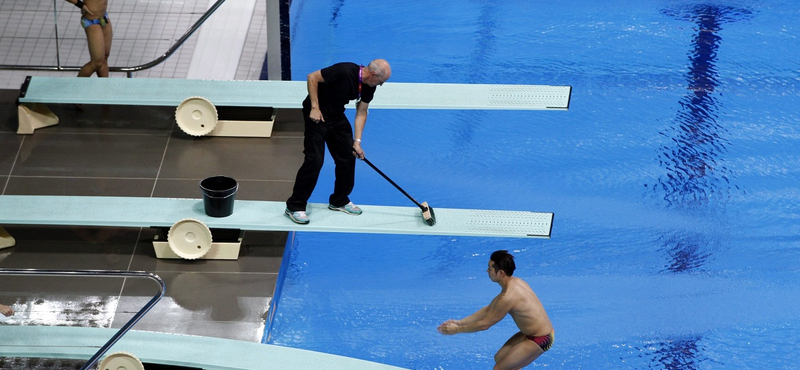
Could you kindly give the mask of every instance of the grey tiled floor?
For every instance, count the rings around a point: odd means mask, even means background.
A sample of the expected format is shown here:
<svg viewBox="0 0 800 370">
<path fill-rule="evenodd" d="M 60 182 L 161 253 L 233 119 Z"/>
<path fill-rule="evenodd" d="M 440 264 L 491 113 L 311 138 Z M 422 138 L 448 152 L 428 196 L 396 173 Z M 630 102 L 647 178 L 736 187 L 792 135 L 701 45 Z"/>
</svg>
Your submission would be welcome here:
<svg viewBox="0 0 800 370">
<path fill-rule="evenodd" d="M 87 106 L 81 112 L 72 106 L 49 105 L 62 123 L 27 136 L 16 135 L 16 95 L 25 75 L 74 76 L 76 72 L 19 71 L 0 70 L 0 194 L 187 197 L 199 198 L 198 180 L 219 173 L 236 178 L 240 184 L 237 199 L 282 200 L 288 197 L 295 172 L 302 160 L 302 132 L 289 113 L 279 112 L 283 124 L 276 125 L 273 138 L 190 138 L 175 127 L 173 108 L 118 106 Z M 167 282 L 167 295 L 134 329 L 191 334 L 259 342 L 263 333 L 264 319 L 274 288 L 287 234 L 246 232 L 238 261 L 189 261 L 156 259 L 151 242 L 156 231 L 151 229 L 44 227 L 4 227 L 17 239 L 16 247 L 0 250 L 0 268 L 142 270 L 156 273 Z M 155 293 L 155 284 L 143 279 L 94 279 L 14 278 L 0 276 L 0 303 L 12 304 L 19 314 L 0 325 L 64 325 L 120 327 Z M 0 0 L 0 65 L 79 66 L 87 61 L 86 38 L 78 23 L 79 11 L 64 1 Z M 108 8 L 115 32 L 109 66 L 138 66 L 154 60 L 168 50 L 210 6 L 208 0 L 111 0 Z M 236 79 L 258 79 L 266 51 L 266 1 L 257 1 L 236 73 Z M 135 73 L 134 77 L 185 78 L 198 37 L 196 33 L 171 57 L 154 68 Z M 110 77 L 125 77 L 118 72 Z"/>
<path fill-rule="evenodd" d="M 0 193 L 7 195 L 25 194 L 166 197 L 201 198 L 197 182 L 208 176 L 222 174 L 236 178 L 241 185 L 235 199 L 262 200 L 284 200 L 289 196 L 295 173 L 302 161 L 302 125 L 296 112 L 280 111 L 272 138 L 193 138 L 181 132 L 174 120 L 174 107 L 87 106 L 81 111 L 70 105 L 48 105 L 62 119 L 59 125 L 38 130 L 32 135 L 16 135 L 16 90 L 0 90 Z M 0 251 L 0 268 L 139 270 L 154 272 L 167 282 L 167 296 L 133 329 L 209 336 L 259 342 L 263 332 L 265 315 L 274 289 L 288 233 L 246 232 L 239 259 L 235 261 L 196 260 L 192 261 L 156 259 L 151 242 L 156 231 L 152 229 L 7 226 L 6 230 L 17 239 L 17 245 Z M 152 281 L 132 279 L 65 279 L 0 276 L 0 302 L 13 305 L 19 314 L 1 325 L 67 325 L 121 327 L 156 291 Z"/>
<path fill-rule="evenodd" d="M 62 0 L 50 1 L 0 0 L 0 65 L 69 66 L 81 66 L 88 61 L 86 37 L 79 23 L 80 14 L 74 6 Z M 110 0 L 109 5 L 109 15 L 112 21 L 114 35 L 108 64 L 113 67 L 130 67 L 142 65 L 160 57 L 200 18 L 209 6 L 209 0 Z M 266 24 L 266 1 L 258 0 L 254 9 L 236 71 L 235 79 L 258 79 L 267 49 Z M 196 32 L 170 57 L 153 68 L 134 73 L 134 77 L 165 78 L 186 78 L 198 37 Z M 76 76 L 76 72 L 0 70 L 0 89 L 17 89 L 22 83 L 26 75 L 63 76 Z M 124 73 L 112 73 L 110 77 L 125 77 Z"/>
</svg>

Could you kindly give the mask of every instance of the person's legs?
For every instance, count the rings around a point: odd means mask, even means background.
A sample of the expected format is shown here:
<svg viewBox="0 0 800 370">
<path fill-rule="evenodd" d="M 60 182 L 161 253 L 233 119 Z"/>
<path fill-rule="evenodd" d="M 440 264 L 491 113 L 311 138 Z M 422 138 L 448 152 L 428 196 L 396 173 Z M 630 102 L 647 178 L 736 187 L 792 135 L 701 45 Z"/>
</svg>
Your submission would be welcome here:
<svg viewBox="0 0 800 370">
<path fill-rule="evenodd" d="M 353 137 L 352 128 L 348 120 L 345 118 L 340 121 L 335 122 L 325 139 L 330 153 L 335 163 L 335 178 L 334 191 L 329 198 L 329 204 L 335 207 L 342 207 L 350 202 L 349 196 L 354 188 L 356 159 L 353 153 Z"/>
<path fill-rule="evenodd" d="M 108 77 L 107 54 L 110 50 L 110 38 L 106 44 L 105 36 L 106 32 L 100 24 L 94 24 L 85 28 L 90 56 L 90 61 L 82 67 L 77 77 L 89 77 L 95 72 L 97 72 L 99 77 Z M 105 67 L 105 76 L 101 76 L 101 70 Z M 110 26 L 108 26 L 109 30 L 110 33 Z"/>
<path fill-rule="evenodd" d="M 545 352 L 535 342 L 526 339 L 524 333 L 518 332 L 507 341 L 495 355 L 495 363 L 494 370 L 507 370 L 520 369 L 529 364 Z"/>
<path fill-rule="evenodd" d="M 512 335 L 512 337 L 508 339 L 501 348 L 497 352 L 494 357 L 496 363 L 500 362 L 500 359 L 504 358 L 514 345 L 524 340 L 525 340 L 525 335 L 521 332 L 517 332 L 516 334 Z"/>
<path fill-rule="evenodd" d="M 103 27 L 105 51 L 104 56 L 103 63 L 100 69 L 97 71 L 98 77 L 109 77 L 109 72 L 108 59 L 110 55 L 111 48 L 113 35 L 113 30 L 112 25 L 110 20 L 107 20 L 107 26 Z"/>
<path fill-rule="evenodd" d="M 298 171 L 293 189 L 293 193 L 286 203 L 288 209 L 292 212 L 301 211 L 305 211 L 308 200 L 313 192 L 318 180 L 320 172 L 324 162 L 324 154 L 325 143 L 321 124 L 311 121 L 305 113 L 304 162 Z"/>
</svg>

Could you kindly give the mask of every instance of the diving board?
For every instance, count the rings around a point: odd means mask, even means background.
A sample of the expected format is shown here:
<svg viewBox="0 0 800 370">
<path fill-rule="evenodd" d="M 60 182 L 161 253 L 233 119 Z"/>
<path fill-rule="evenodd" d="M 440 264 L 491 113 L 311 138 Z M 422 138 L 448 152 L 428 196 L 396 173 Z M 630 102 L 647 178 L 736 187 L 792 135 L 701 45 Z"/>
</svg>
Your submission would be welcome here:
<svg viewBox="0 0 800 370">
<path fill-rule="evenodd" d="M 176 106 L 189 96 L 201 96 L 218 105 L 301 109 L 307 93 L 306 81 L 250 80 L 205 80 L 138 78 L 88 78 L 28 76 L 22 87 L 19 98 L 20 103 L 102 104 L 115 105 Z M 408 83 L 388 82 L 378 88 L 374 100 L 369 104 L 370 109 L 472 109 L 529 110 L 568 110 L 571 91 L 571 86 L 466 84 Z M 349 107 L 355 107 L 352 102 Z"/>
<path fill-rule="evenodd" d="M 294 231 L 466 236 L 486 237 L 549 238 L 552 230 L 553 213 L 518 211 L 434 208 L 437 223 L 430 227 L 423 221 L 419 207 L 362 205 L 363 215 L 357 216 L 329 210 L 326 204 L 310 203 L 307 208 L 311 223 L 304 225 L 295 224 L 284 215 L 285 202 L 236 200 L 232 216 L 220 218 L 205 215 L 202 199 L 126 197 L 2 195 L 0 199 L 0 225 L 58 225 L 126 227 L 170 227 L 178 221 L 188 218 L 199 220 L 210 228 L 262 231 Z"/>
<path fill-rule="evenodd" d="M 306 81 L 246 80 L 213 80 L 134 78 L 87 78 L 28 76 L 21 88 L 19 99 L 20 107 L 20 134 L 30 134 L 37 128 L 57 124 L 58 119 L 42 105 L 50 103 L 161 106 L 177 106 L 190 97 L 202 97 L 215 106 L 260 107 L 300 109 L 307 94 Z M 370 104 L 370 109 L 438 109 L 479 110 L 568 110 L 571 96 L 571 86 L 487 84 L 398 83 L 388 82 L 378 89 L 374 99 Z M 354 101 L 347 106 L 354 109 Z M 50 119 L 42 119 L 42 114 Z"/>
<path fill-rule="evenodd" d="M 280 346 L 225 339 L 187 335 L 161 333 L 130 330 L 112 347 L 108 354 L 121 351 L 134 355 L 144 363 L 199 368 L 207 370 L 297 370 L 316 369 L 339 370 L 404 370 L 398 367 L 341 356 Z M 117 329 L 79 327 L 39 326 L 19 326 L 3 325 L 3 339 L 0 343 L 0 357 L 19 357 L 88 360 L 110 338 L 116 333 Z"/>
</svg>

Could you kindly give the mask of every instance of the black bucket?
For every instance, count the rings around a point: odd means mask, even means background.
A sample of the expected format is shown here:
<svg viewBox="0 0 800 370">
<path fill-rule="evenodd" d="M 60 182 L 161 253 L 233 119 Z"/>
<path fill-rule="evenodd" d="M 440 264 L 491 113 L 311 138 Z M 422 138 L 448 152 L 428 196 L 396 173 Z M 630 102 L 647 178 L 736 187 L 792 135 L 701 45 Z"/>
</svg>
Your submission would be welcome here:
<svg viewBox="0 0 800 370">
<path fill-rule="evenodd" d="M 215 217 L 225 217 L 230 216 L 233 212 L 235 194 L 238 188 L 238 182 L 232 178 L 224 176 L 214 176 L 202 180 L 199 185 L 203 193 L 203 199 L 205 212 L 208 216 Z"/>
</svg>

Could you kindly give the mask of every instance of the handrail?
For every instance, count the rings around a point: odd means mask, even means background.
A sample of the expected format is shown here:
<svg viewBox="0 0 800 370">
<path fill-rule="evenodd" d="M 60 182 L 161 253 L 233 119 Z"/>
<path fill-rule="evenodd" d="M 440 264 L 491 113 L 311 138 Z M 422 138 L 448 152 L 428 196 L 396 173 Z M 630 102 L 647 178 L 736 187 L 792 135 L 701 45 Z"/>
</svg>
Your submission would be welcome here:
<svg viewBox="0 0 800 370">
<path fill-rule="evenodd" d="M 58 12 L 56 11 L 57 5 L 57 0 L 53 0 L 54 9 L 53 13 L 54 19 L 54 25 L 55 37 L 56 43 L 55 41 L 56 51 L 56 62 L 59 67 L 61 65 L 60 56 L 60 50 L 58 40 L 59 39 L 58 32 Z"/>
<path fill-rule="evenodd" d="M 93 366 L 104 353 L 112 346 L 156 304 L 165 295 L 165 282 L 157 275 L 152 273 L 141 271 L 122 271 L 112 270 L 108 271 L 98 270 L 59 270 L 37 269 L 0 269 L 0 275 L 18 275 L 41 276 L 59 276 L 68 275 L 84 277 L 145 277 L 153 280 L 160 285 L 160 291 L 141 309 L 100 348 L 80 369 L 87 370 Z"/>
<path fill-rule="evenodd" d="M 193 25 L 184 35 L 180 38 L 163 54 L 159 57 L 147 63 L 131 67 L 109 67 L 109 72 L 126 72 L 128 78 L 133 77 L 131 73 L 151 68 L 161 63 L 172 55 L 226 0 L 217 0 Z M 48 71 L 78 71 L 83 67 L 79 66 L 61 66 L 57 48 L 57 66 L 51 66 L 12 65 L 0 65 L 0 70 L 4 69 L 9 70 L 25 70 Z M 58 48 L 57 24 L 56 27 L 56 47 Z M 57 11 L 54 8 L 54 13 Z"/>
</svg>

